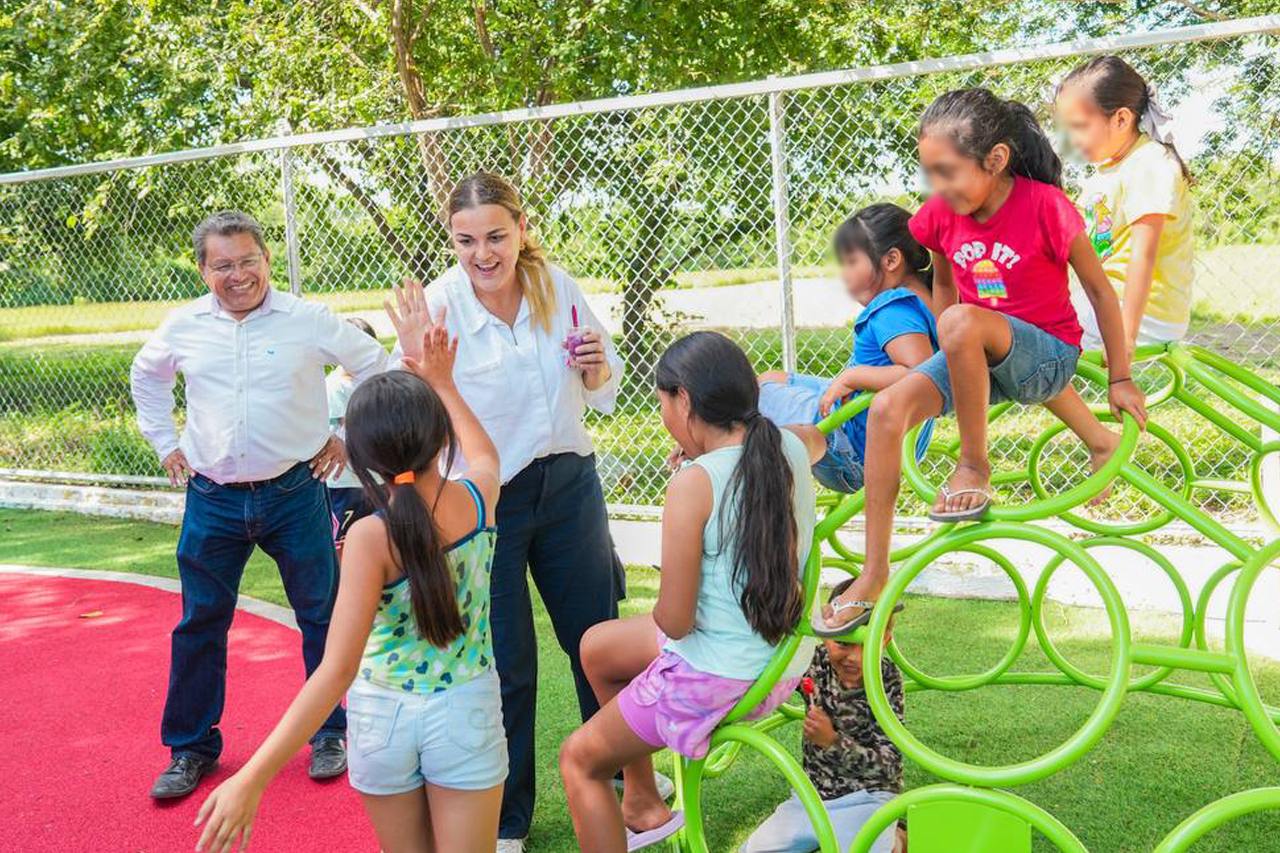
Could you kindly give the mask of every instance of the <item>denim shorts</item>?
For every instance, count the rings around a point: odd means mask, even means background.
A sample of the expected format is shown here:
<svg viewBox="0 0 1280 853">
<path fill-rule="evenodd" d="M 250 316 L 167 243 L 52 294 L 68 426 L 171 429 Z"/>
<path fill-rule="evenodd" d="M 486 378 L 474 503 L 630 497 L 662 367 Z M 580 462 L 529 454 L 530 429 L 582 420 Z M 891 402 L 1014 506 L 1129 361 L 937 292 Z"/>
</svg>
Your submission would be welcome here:
<svg viewBox="0 0 1280 853">
<path fill-rule="evenodd" d="M 1027 404 L 1041 403 L 1053 399 L 1070 384 L 1081 350 L 1037 327 L 1015 317 L 1004 315 L 1010 327 L 1012 344 L 1004 359 L 990 367 L 990 404 L 1008 401 Z M 953 410 L 954 402 L 950 376 L 945 354 L 939 350 L 930 358 L 913 369 L 929 378 L 939 390 L 943 401 L 941 413 L 945 414 Z"/>
<path fill-rule="evenodd" d="M 492 671 L 438 693 L 420 694 L 390 689 L 358 678 L 347 693 L 348 737 L 348 775 L 351 786 L 365 795 L 392 795 L 420 789 L 424 784 L 459 790 L 484 790 L 503 783 L 508 773 L 508 756 L 503 726 L 499 677 Z"/>
<path fill-rule="evenodd" d="M 790 424 L 814 424 L 818 421 L 820 400 L 830 384 L 831 380 L 805 374 L 791 373 L 786 383 L 766 382 L 761 385 L 758 407 L 761 414 L 780 427 Z M 844 430 L 835 430 L 827 436 L 827 453 L 811 467 L 814 478 L 823 486 L 834 491 L 851 494 L 861 489 L 863 484 L 863 464 Z"/>
</svg>

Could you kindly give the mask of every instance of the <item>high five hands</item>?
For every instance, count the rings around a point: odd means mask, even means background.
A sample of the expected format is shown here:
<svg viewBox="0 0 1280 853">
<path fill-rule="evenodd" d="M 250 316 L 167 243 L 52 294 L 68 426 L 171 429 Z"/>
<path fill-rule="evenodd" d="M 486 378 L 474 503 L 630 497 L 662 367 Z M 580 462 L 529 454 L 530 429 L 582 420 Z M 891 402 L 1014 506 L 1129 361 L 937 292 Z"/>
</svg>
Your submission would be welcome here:
<svg viewBox="0 0 1280 853">
<path fill-rule="evenodd" d="M 443 331 L 445 326 L 445 310 L 443 306 L 436 318 L 431 316 L 424 290 L 420 283 L 407 278 L 398 286 L 392 286 L 395 305 L 389 300 L 384 300 L 383 306 L 396 332 L 406 367 L 412 362 L 421 365 L 425 352 L 427 338 L 438 329 Z M 456 352 L 456 341 L 451 345 Z"/>
</svg>

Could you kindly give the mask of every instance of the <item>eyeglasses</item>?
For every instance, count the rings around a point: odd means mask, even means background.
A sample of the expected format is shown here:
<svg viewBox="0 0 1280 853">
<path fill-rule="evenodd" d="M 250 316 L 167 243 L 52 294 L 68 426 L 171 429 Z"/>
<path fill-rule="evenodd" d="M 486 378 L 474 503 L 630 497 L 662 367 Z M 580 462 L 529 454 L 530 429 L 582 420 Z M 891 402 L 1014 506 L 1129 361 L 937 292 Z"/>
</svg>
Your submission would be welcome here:
<svg viewBox="0 0 1280 853">
<path fill-rule="evenodd" d="M 221 262 L 212 265 L 208 268 L 215 276 L 224 277 L 237 270 L 242 273 L 248 273 L 256 270 L 263 259 L 261 253 L 232 262 Z"/>
</svg>

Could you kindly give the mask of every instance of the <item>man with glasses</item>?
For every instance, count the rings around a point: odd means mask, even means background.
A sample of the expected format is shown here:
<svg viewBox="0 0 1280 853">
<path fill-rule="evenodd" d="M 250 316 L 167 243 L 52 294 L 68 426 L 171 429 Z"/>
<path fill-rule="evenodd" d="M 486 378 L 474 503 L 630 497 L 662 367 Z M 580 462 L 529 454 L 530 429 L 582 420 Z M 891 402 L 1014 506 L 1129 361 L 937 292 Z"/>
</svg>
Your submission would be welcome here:
<svg viewBox="0 0 1280 853">
<path fill-rule="evenodd" d="M 308 676 L 321 661 L 336 588 L 337 570 L 331 510 L 324 479 L 341 471 L 347 461 L 342 440 L 329 432 L 324 366 L 339 363 L 359 381 L 385 369 L 388 354 L 377 341 L 321 306 L 270 288 L 270 254 L 257 221 L 240 211 L 221 211 L 202 221 L 192 234 L 197 265 L 209 293 L 172 311 L 135 357 L 130 375 L 141 431 L 155 449 L 173 485 L 186 485 L 186 502 L 177 555 L 182 591 L 182 617 L 172 633 L 170 678 L 160 733 L 172 759 L 151 790 L 153 798 L 186 797 L 215 765 L 223 744 L 218 726 L 224 705 L 227 640 L 244 568 L 255 544 L 274 559 L 302 635 L 303 658 Z M 309 775 L 320 780 L 345 771 L 345 713 L 337 706 L 313 740 Z M 173 418 L 175 377 L 181 372 L 185 380 L 186 422 L 179 436 Z"/>
</svg>

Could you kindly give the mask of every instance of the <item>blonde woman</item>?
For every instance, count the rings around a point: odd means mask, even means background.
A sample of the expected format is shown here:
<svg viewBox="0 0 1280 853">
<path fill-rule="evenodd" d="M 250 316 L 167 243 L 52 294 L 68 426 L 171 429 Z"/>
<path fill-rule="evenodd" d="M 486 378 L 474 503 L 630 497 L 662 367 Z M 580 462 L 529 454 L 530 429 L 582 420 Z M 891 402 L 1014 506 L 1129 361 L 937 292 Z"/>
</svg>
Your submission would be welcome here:
<svg viewBox="0 0 1280 853">
<path fill-rule="evenodd" d="M 520 851 L 530 826 L 535 797 L 534 760 L 537 647 L 528 581 L 531 575 L 550 614 L 558 642 L 570 659 L 584 721 L 600 707 L 581 668 L 578 643 L 588 627 L 617 616 L 617 601 L 622 591 L 620 572 L 616 572 L 602 488 L 596 471 L 592 441 L 582 421 L 588 405 L 605 414 L 613 410 L 622 366 L 604 329 L 571 276 L 547 261 L 531 232 L 516 189 L 501 176 L 480 172 L 461 181 L 449 196 L 445 215 L 457 263 L 425 288 L 430 314 L 459 340 L 454 381 L 500 451 L 502 485 L 496 513 L 498 534 L 491 589 L 494 654 L 500 679 L 510 768 L 503 799 L 499 851 Z M 404 354 L 417 358 L 423 345 L 408 328 L 397 329 Z M 572 353 L 565 347 L 571 331 L 575 333 Z"/>
</svg>

